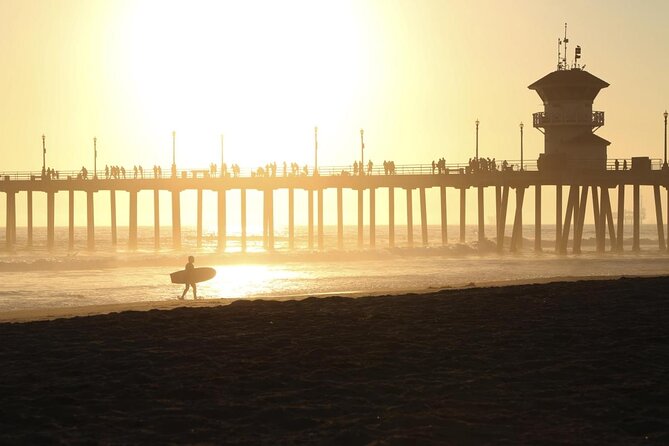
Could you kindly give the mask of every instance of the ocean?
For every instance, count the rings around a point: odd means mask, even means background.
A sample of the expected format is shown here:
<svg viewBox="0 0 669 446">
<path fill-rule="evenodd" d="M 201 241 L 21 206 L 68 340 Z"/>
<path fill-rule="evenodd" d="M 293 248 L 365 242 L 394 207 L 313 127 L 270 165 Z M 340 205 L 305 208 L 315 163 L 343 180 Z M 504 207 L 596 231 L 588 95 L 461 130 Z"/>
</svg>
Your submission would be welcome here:
<svg viewBox="0 0 669 446">
<path fill-rule="evenodd" d="M 357 226 L 345 226 L 343 249 L 336 249 L 337 226 L 325 226 L 323 251 L 308 250 L 307 227 L 296 227 L 296 250 L 287 250 L 287 228 L 277 228 L 274 252 L 264 251 L 260 234 L 249 234 L 246 254 L 240 252 L 239 234 L 228 234 L 228 248 L 223 254 L 216 251 L 216 234 L 205 232 L 202 248 L 196 248 L 196 233 L 193 227 L 182 227 L 182 250 L 171 250 L 171 232 L 169 228 L 161 229 L 161 250 L 154 250 L 153 227 L 140 227 L 137 251 L 127 250 L 127 228 L 118 228 L 118 246 L 111 246 L 111 228 L 96 227 L 96 250 L 90 253 L 86 248 L 86 227 L 75 228 L 75 250 L 67 249 L 68 227 L 56 228 L 56 245 L 53 251 L 46 251 L 46 228 L 34 228 L 34 248 L 26 249 L 25 233 L 18 233 L 16 247 L 11 251 L 0 251 L 0 312 L 177 299 L 184 287 L 170 283 L 169 273 L 183 268 L 189 255 L 194 255 L 196 266 L 209 266 L 218 270 L 215 279 L 198 285 L 198 297 L 213 299 L 251 298 L 282 299 L 307 296 L 385 294 L 413 291 L 417 292 L 469 285 L 549 278 L 666 274 L 669 270 L 669 255 L 658 250 L 656 225 L 641 225 L 641 253 L 631 253 L 631 232 L 625 235 L 625 254 L 595 254 L 594 226 L 585 225 L 582 255 L 558 255 L 554 253 L 554 228 L 547 225 L 542 229 L 543 253 L 534 254 L 533 225 L 524 226 L 524 244 L 521 253 L 497 254 L 492 241 L 479 250 L 476 243 L 458 244 L 458 225 L 448 227 L 449 245 L 441 247 L 441 229 L 438 225 L 428 227 L 428 246 L 422 247 L 420 227 L 414 227 L 414 248 L 407 248 L 406 228 L 398 224 L 395 239 L 396 247 L 389 250 L 387 227 L 377 227 L 375 249 L 369 248 L 369 228 L 365 227 L 363 249 L 357 249 Z M 476 225 L 466 227 L 467 240 L 477 240 Z M 494 226 L 486 226 L 486 235 L 494 236 Z"/>
</svg>

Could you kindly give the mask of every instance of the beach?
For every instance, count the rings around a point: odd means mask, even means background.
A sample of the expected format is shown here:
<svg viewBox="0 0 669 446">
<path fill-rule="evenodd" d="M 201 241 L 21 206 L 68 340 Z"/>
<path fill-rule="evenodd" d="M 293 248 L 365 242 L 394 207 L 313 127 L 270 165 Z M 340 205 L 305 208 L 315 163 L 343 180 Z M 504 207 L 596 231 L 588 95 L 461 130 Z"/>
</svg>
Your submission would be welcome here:
<svg viewBox="0 0 669 446">
<path fill-rule="evenodd" d="M 669 444 L 669 299 L 669 276 L 448 289 L 428 293 L 387 296 L 310 298 L 283 301 L 240 300 L 224 305 L 206 301 L 193 307 L 170 303 L 170 308 L 145 310 L 117 307 L 111 313 L 0 325 L 1 392 L 0 441 L 4 444 L 71 443 L 127 444 L 615 444 Z"/>
</svg>

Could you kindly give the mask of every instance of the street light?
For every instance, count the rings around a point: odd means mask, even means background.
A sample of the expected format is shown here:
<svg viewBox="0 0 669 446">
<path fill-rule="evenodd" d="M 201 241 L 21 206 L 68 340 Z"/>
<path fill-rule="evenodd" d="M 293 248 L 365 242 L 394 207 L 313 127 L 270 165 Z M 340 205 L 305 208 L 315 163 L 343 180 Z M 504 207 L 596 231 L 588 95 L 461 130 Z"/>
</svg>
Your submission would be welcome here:
<svg viewBox="0 0 669 446">
<path fill-rule="evenodd" d="M 172 145 L 172 155 L 173 155 L 171 171 L 173 179 L 174 178 L 176 178 L 176 170 L 175 151 L 175 143 L 176 133 L 174 130 L 172 133 L 173 144 Z"/>
<path fill-rule="evenodd" d="M 666 169 L 667 167 L 667 116 L 669 116 L 669 112 L 668 114 L 666 110 L 664 112 L 664 164 L 661 166 Z"/>
<path fill-rule="evenodd" d="M 478 119 L 475 121 L 476 129 L 476 158 L 478 161 L 479 155 L 479 123 L 480 123 Z"/>
<path fill-rule="evenodd" d="M 523 156 L 523 128 L 524 126 L 522 122 L 521 122 L 519 126 L 520 128 L 520 153 L 521 155 L 520 160 L 521 158 L 520 170 L 522 171 L 524 170 L 523 165 L 524 167 Z"/>
<path fill-rule="evenodd" d="M 361 144 L 361 164 L 359 167 L 359 171 L 360 175 L 364 175 L 364 167 L 363 169 L 364 163 L 364 130 L 360 128 Z"/>
<path fill-rule="evenodd" d="M 42 137 L 43 149 L 43 159 L 42 174 L 43 178 L 46 173 L 45 160 L 46 151 L 45 144 L 45 136 L 43 133 Z"/>
<path fill-rule="evenodd" d="M 318 176 L 318 128 L 316 125 L 314 128 L 314 133 L 315 141 L 314 139 L 315 144 L 314 149 L 315 147 L 315 157 L 314 170 L 313 174 Z"/>
</svg>

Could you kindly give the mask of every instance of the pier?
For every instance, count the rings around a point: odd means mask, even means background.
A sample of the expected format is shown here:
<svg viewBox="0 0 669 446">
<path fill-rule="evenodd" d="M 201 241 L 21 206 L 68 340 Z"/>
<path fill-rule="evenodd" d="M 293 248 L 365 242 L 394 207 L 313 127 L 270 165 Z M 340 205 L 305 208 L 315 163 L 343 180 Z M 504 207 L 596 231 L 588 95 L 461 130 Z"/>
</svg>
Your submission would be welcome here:
<svg viewBox="0 0 669 446">
<path fill-rule="evenodd" d="M 47 248 L 53 249 L 55 241 L 55 194 L 68 194 L 68 247 L 73 249 L 75 212 L 84 212 L 74 206 L 74 192 L 85 192 L 86 242 L 88 250 L 96 250 L 94 194 L 110 194 L 111 244 L 118 245 L 116 196 L 120 194 L 128 195 L 128 249 L 137 249 L 138 192 L 153 192 L 155 249 L 160 249 L 160 191 L 168 191 L 171 196 L 172 249 L 181 248 L 181 192 L 192 190 L 197 192 L 197 247 L 202 246 L 203 190 L 217 193 L 217 243 L 219 251 L 225 251 L 228 243 L 226 201 L 232 193 L 240 196 L 241 251 L 245 251 L 247 244 L 247 190 L 261 191 L 263 199 L 263 246 L 271 252 L 275 244 L 274 196 L 278 190 L 288 190 L 288 248 L 295 249 L 295 206 L 306 206 L 308 218 L 308 248 L 323 250 L 324 212 L 337 212 L 337 248 L 344 246 L 344 222 L 343 190 L 348 189 L 357 192 L 357 247 L 376 248 L 376 190 L 388 190 L 388 247 L 395 247 L 395 200 L 406 197 L 407 247 L 413 247 L 413 191 L 418 190 L 420 219 L 420 246 L 428 246 L 428 220 L 426 190 L 439 189 L 441 245 L 448 244 L 446 194 L 448 188 L 459 192 L 459 242 L 465 243 L 465 225 L 467 212 L 466 190 L 476 190 L 474 207 L 477 217 L 479 248 L 487 240 L 494 241 L 498 252 L 522 250 L 523 207 L 533 205 L 524 199 L 526 190 L 534 189 L 534 251 L 542 250 L 541 229 L 542 191 L 555 189 L 556 233 L 554 242 L 556 253 L 581 253 L 585 217 L 589 212 L 594 222 L 597 252 L 622 252 L 626 186 L 632 187 L 632 251 L 640 251 L 640 193 L 642 188 L 652 188 L 653 192 L 659 250 L 666 250 L 666 240 L 669 233 L 669 208 L 663 211 L 661 195 L 666 193 L 669 203 L 669 169 L 663 168 L 660 160 L 637 158 L 629 161 L 630 170 L 615 170 L 614 163 L 608 163 L 606 170 L 587 170 L 539 171 L 533 163 L 524 165 L 523 170 L 513 169 L 471 172 L 463 165 L 447 165 L 444 173 L 435 173 L 430 165 L 397 166 L 393 175 L 376 168 L 363 175 L 352 175 L 350 167 L 320 167 L 317 175 L 258 176 L 246 170 L 234 176 L 194 169 L 179 171 L 166 177 L 106 178 L 104 172 L 97 172 L 86 180 L 75 172 L 59 173 L 59 179 L 44 179 L 39 173 L 17 172 L 0 174 L 0 192 L 6 194 L 5 245 L 10 250 L 16 246 L 16 200 L 25 199 L 27 207 L 26 233 L 27 247 L 33 247 L 34 194 L 46 194 Z M 487 239 L 485 231 L 485 188 L 494 188 L 495 206 L 495 233 Z M 336 189 L 336 203 L 324 203 L 324 190 Z M 307 191 L 307 203 L 295 203 L 295 190 Z M 365 212 L 369 213 L 369 234 L 365 236 L 363 223 Z M 508 196 L 515 192 L 515 208 L 510 208 Z M 617 210 L 617 220 L 613 219 L 613 210 Z M 511 243 L 504 246 L 508 235 Z M 666 233 L 663 218 L 667 218 Z"/>
</svg>

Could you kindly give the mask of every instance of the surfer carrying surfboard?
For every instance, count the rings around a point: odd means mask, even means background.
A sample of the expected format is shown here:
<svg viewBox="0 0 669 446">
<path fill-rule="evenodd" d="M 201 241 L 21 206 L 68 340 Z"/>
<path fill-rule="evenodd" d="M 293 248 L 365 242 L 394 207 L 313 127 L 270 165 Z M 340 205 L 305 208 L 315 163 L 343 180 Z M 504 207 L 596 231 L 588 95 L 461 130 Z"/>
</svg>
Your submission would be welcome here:
<svg viewBox="0 0 669 446">
<path fill-rule="evenodd" d="M 193 295 L 194 299 L 197 299 L 197 291 L 196 284 L 194 278 L 194 259 L 193 255 L 188 257 L 188 262 L 185 266 L 186 275 L 185 288 L 182 294 L 180 299 L 184 300 L 183 299 L 191 286 L 193 290 Z"/>
</svg>

